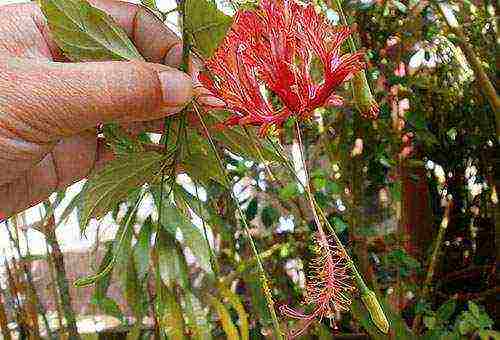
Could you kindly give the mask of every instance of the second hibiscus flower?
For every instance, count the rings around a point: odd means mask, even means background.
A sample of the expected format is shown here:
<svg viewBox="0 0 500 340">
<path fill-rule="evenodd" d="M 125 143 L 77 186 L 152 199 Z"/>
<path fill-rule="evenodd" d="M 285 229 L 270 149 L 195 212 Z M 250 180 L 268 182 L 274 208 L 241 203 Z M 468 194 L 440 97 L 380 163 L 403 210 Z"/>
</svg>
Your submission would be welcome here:
<svg viewBox="0 0 500 340">
<path fill-rule="evenodd" d="M 258 9 L 254 11 L 239 11 L 225 39 L 213 57 L 206 62 L 207 73 L 200 74 L 199 80 L 214 96 L 224 102 L 224 108 L 234 114 L 224 124 L 229 125 L 250 125 L 259 126 L 261 135 L 265 135 L 271 126 L 279 127 L 292 115 L 302 119 L 309 118 L 315 108 L 324 106 L 341 105 L 343 99 L 335 94 L 335 90 L 345 81 L 364 68 L 363 53 L 345 54 L 341 55 L 340 47 L 351 33 L 349 28 L 331 26 L 323 16 L 316 13 L 312 5 L 303 6 L 292 0 L 261 0 Z M 273 92 L 281 100 L 281 105 L 273 105 L 263 94 L 263 89 Z M 322 79 L 318 80 L 311 73 L 313 65 L 317 60 L 321 63 Z"/>
</svg>

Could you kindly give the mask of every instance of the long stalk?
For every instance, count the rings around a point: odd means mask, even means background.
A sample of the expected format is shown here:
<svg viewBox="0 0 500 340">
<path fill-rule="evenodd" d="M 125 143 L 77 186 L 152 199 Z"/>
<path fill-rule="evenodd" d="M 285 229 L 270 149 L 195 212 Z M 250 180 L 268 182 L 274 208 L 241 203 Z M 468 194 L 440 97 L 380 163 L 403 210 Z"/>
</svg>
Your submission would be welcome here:
<svg viewBox="0 0 500 340">
<path fill-rule="evenodd" d="M 228 179 L 229 175 L 225 167 L 210 133 L 198 106 L 198 102 L 193 102 L 193 107 L 196 114 L 208 139 L 209 143 L 216 158 L 221 171 L 224 175 L 223 178 L 232 198 L 236 205 L 239 216 L 244 229 L 247 236 L 253 253 L 256 259 L 261 278 L 261 283 L 267 303 L 267 306 L 271 315 L 274 328 L 275 337 L 278 339 L 282 339 L 283 337 L 275 309 L 271 291 L 269 286 L 269 282 L 265 271 L 261 257 L 250 232 L 246 217 L 237 198 L 234 194 L 231 183 Z"/>
<path fill-rule="evenodd" d="M 381 332 L 386 333 L 389 331 L 389 323 L 374 292 L 368 288 L 362 276 L 345 248 L 338 237 L 333 226 L 332 226 L 323 210 L 315 200 L 313 195 L 308 196 L 314 204 L 315 209 L 312 210 L 318 214 L 321 219 L 328 229 L 339 249 L 347 260 L 347 263 L 351 271 L 362 300 L 370 315 L 373 322 Z M 274 142 L 269 139 L 269 140 L 275 151 L 279 153 L 285 161 L 285 164 L 291 174 L 302 188 L 305 192 L 307 189 L 297 175 L 290 160 L 285 155 L 282 149 L 278 148 Z M 304 161 L 304 156 L 302 152 L 301 156 Z"/>
</svg>

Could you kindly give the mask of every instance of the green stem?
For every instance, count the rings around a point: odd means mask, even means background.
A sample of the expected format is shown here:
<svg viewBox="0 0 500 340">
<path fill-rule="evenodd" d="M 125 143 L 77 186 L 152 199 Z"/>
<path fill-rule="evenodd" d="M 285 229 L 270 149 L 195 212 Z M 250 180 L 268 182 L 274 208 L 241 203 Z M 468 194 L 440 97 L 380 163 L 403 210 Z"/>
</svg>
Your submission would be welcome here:
<svg viewBox="0 0 500 340">
<path fill-rule="evenodd" d="M 274 306 L 274 302 L 272 298 L 267 276 L 264 268 L 262 260 L 250 232 L 246 217 L 237 198 L 234 194 L 230 181 L 228 180 L 229 176 L 210 133 L 198 106 L 198 102 L 193 102 L 194 111 L 196 113 L 204 131 L 207 137 L 212 150 L 216 158 L 221 171 L 224 175 L 223 177 L 226 185 L 236 205 L 238 213 L 242 224 L 249 241 L 253 253 L 257 261 L 258 267 L 261 277 L 261 283 L 271 316 L 274 328 L 275 335 L 277 339 L 282 339 L 282 334 L 276 312 Z"/>
</svg>

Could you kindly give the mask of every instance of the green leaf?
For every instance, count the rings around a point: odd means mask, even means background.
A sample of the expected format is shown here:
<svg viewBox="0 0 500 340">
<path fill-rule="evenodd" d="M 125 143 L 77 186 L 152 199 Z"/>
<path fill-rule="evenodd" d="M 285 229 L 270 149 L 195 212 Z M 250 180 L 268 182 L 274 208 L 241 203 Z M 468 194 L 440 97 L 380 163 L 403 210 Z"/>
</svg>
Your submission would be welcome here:
<svg viewBox="0 0 500 340">
<path fill-rule="evenodd" d="M 160 223 L 166 231 L 168 231 L 174 238 L 178 229 L 181 231 L 183 238 L 183 244 L 189 248 L 196 257 L 202 269 L 208 273 L 212 273 L 210 262 L 210 252 L 204 236 L 200 229 L 191 222 L 190 218 L 182 213 L 179 208 L 177 208 L 170 204 L 167 199 L 163 199 L 162 213 Z M 155 197 L 159 197 L 159 195 L 155 195 Z M 156 199 L 157 203 L 160 199 Z"/>
<path fill-rule="evenodd" d="M 82 200 L 82 191 L 79 192 L 74 196 L 66 207 L 56 223 L 55 227 L 57 228 L 61 223 L 65 223 L 71 214 L 75 209 L 79 209 L 80 206 L 81 208 L 82 203 L 81 198 Z M 79 221 L 79 219 L 81 215 L 79 212 L 77 215 Z"/>
<path fill-rule="evenodd" d="M 185 28 L 192 38 L 195 48 L 200 51 L 204 57 L 209 57 L 213 55 L 219 44 L 224 38 L 228 29 L 232 23 L 232 18 L 226 15 L 219 10 L 213 1 L 205 0 L 185 0 Z"/>
<path fill-rule="evenodd" d="M 221 284 L 219 287 L 219 291 L 221 295 L 225 298 L 234 309 L 237 313 L 239 321 L 239 325 L 241 340 L 249 340 L 249 329 L 248 314 L 246 311 L 239 295 L 235 293 L 230 289 L 226 287 Z"/>
<path fill-rule="evenodd" d="M 280 216 L 280 215 L 279 211 L 275 208 L 271 206 L 267 206 L 265 207 L 264 207 L 261 213 L 261 219 L 264 225 L 268 228 L 272 227 L 274 225 L 273 224 L 277 223 Z"/>
<path fill-rule="evenodd" d="M 83 232 L 92 217 L 101 217 L 110 211 L 118 204 L 127 198 L 131 192 L 140 190 L 141 186 L 146 182 L 151 183 L 155 181 L 161 172 L 166 156 L 155 152 L 146 152 L 142 153 L 136 153 L 120 156 L 108 163 L 106 167 L 93 174 L 85 184 L 82 190 L 82 213 L 80 217 L 80 227 Z"/>
<path fill-rule="evenodd" d="M 254 197 L 249 203 L 247 208 L 245 212 L 246 217 L 247 221 L 251 221 L 256 217 L 258 208 L 258 201 L 256 197 Z"/>
<path fill-rule="evenodd" d="M 92 299 L 90 303 L 97 305 L 100 310 L 107 315 L 109 315 L 117 318 L 123 322 L 124 322 L 124 316 L 119 306 L 116 301 L 108 297 L 104 297 L 99 300 Z"/>
<path fill-rule="evenodd" d="M 161 311 L 161 325 L 165 333 L 169 339 L 174 340 L 181 340 L 185 339 L 185 331 L 184 329 L 185 325 L 181 306 L 177 297 L 174 293 L 172 289 L 167 288 L 163 287 L 162 291 L 161 296 L 164 300 L 165 304 L 164 303 L 165 309 Z"/>
<path fill-rule="evenodd" d="M 216 312 L 218 316 L 225 334 L 226 332 L 227 339 L 234 340 L 239 339 L 239 335 L 238 330 L 232 321 L 231 316 L 225 305 L 216 298 L 212 296 L 209 296 L 209 300 L 211 305 Z"/>
<path fill-rule="evenodd" d="M 279 195 L 281 199 L 285 201 L 298 196 L 299 194 L 298 188 L 295 182 L 289 182 L 287 185 L 279 190 Z"/>
<path fill-rule="evenodd" d="M 456 307 L 456 301 L 455 299 L 451 299 L 447 301 L 447 302 L 440 306 L 436 312 L 436 317 L 438 320 L 438 322 L 442 323 L 449 320 L 455 311 Z"/>
<path fill-rule="evenodd" d="M 480 314 L 480 311 L 478 305 L 473 302 L 474 301 L 469 301 L 468 304 L 469 311 L 475 316 L 473 317 L 479 318 Z"/>
<path fill-rule="evenodd" d="M 163 231 L 159 231 L 157 248 L 158 254 L 158 260 L 160 276 L 163 282 L 167 287 L 172 288 L 177 284 L 183 288 L 188 288 L 189 282 L 187 267 L 184 256 L 174 237 Z"/>
<path fill-rule="evenodd" d="M 191 331 L 191 339 L 200 340 L 208 340 L 212 339 L 211 332 L 211 328 L 212 328 L 207 311 L 201 303 L 199 299 L 192 293 L 189 289 L 187 292 L 184 292 L 184 296 L 185 304 L 184 313 L 188 329 Z"/>
<path fill-rule="evenodd" d="M 316 177 L 312 179 L 312 182 L 314 186 L 317 190 L 320 190 L 326 187 L 327 183 L 327 179 L 323 177 Z"/>
<path fill-rule="evenodd" d="M 479 331 L 479 336 L 481 340 L 500 340 L 500 332 L 495 331 L 491 330 L 483 330 Z"/>
<path fill-rule="evenodd" d="M 137 271 L 138 279 L 142 280 L 145 278 L 149 268 L 150 260 L 150 247 L 151 237 L 153 229 L 152 223 L 149 217 L 143 224 L 139 233 L 137 242 L 134 247 L 134 261 Z"/>
<path fill-rule="evenodd" d="M 103 279 L 107 279 L 112 271 L 117 260 L 123 261 L 123 255 L 129 253 L 130 249 L 130 244 L 132 236 L 132 229 L 138 207 L 142 199 L 143 195 L 139 195 L 134 199 L 133 207 L 128 209 L 128 210 L 113 241 L 112 252 L 111 256 L 109 258 L 105 257 L 107 261 L 103 261 L 97 273 L 90 276 L 81 278 L 75 281 L 74 286 L 79 287 L 85 287 L 93 284 Z M 126 247 L 123 245 L 129 245 Z"/>
<path fill-rule="evenodd" d="M 392 2 L 398 9 L 400 11 L 403 13 L 406 13 L 408 9 L 407 10 L 407 6 L 400 2 L 401 1 L 393 0 Z"/>
<path fill-rule="evenodd" d="M 435 327 L 436 323 L 436 318 L 432 316 L 424 316 L 423 319 L 424 324 L 427 328 L 432 330 Z"/>
<path fill-rule="evenodd" d="M 64 52 L 67 57 L 74 61 L 117 60 L 144 60 L 125 32 L 112 18 L 102 11 L 93 7 L 86 0 L 40 0 L 41 8 L 47 19 L 53 37 L 59 46 Z"/>
<path fill-rule="evenodd" d="M 344 222 L 341 218 L 337 217 L 334 217 L 333 219 L 333 223 L 336 233 L 340 233 L 339 234 L 348 229 L 348 224 Z"/>
<path fill-rule="evenodd" d="M 221 131 L 211 131 L 213 137 L 216 141 L 220 142 L 229 150 L 233 153 L 247 159 L 250 159 L 259 162 L 266 161 L 271 162 L 275 161 L 280 162 L 284 161 L 269 144 L 269 143 L 258 138 L 256 131 L 247 127 L 246 129 L 236 126 L 235 127 L 227 128 Z M 217 113 L 211 112 L 212 118 L 216 119 Z M 218 118 L 216 122 L 221 122 Z"/>
<path fill-rule="evenodd" d="M 342 189 L 340 185 L 333 181 L 327 181 L 326 186 L 326 190 L 330 193 L 334 195 L 337 195 L 341 193 L 342 191 Z"/>
<path fill-rule="evenodd" d="M 217 182 L 222 185 L 226 184 L 224 177 L 225 176 L 222 172 L 216 158 L 211 149 L 207 140 L 201 137 L 195 130 L 188 131 L 188 134 L 186 144 L 189 148 L 182 160 L 182 166 L 191 178 L 206 185 L 212 180 Z"/>
</svg>

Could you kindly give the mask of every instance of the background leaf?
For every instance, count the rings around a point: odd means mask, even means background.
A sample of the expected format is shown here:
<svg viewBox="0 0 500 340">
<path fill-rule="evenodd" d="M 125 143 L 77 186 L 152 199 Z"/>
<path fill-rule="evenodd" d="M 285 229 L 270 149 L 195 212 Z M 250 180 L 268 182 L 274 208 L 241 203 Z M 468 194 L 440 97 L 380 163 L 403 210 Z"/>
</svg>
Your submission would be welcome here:
<svg viewBox="0 0 500 340">
<path fill-rule="evenodd" d="M 232 22 L 232 18 L 226 15 L 219 10 L 213 1 L 205 0 L 185 0 L 185 29 L 191 34 L 194 46 L 204 57 L 210 57 L 215 51 L 220 42 L 222 41 L 226 33 Z"/>
</svg>

